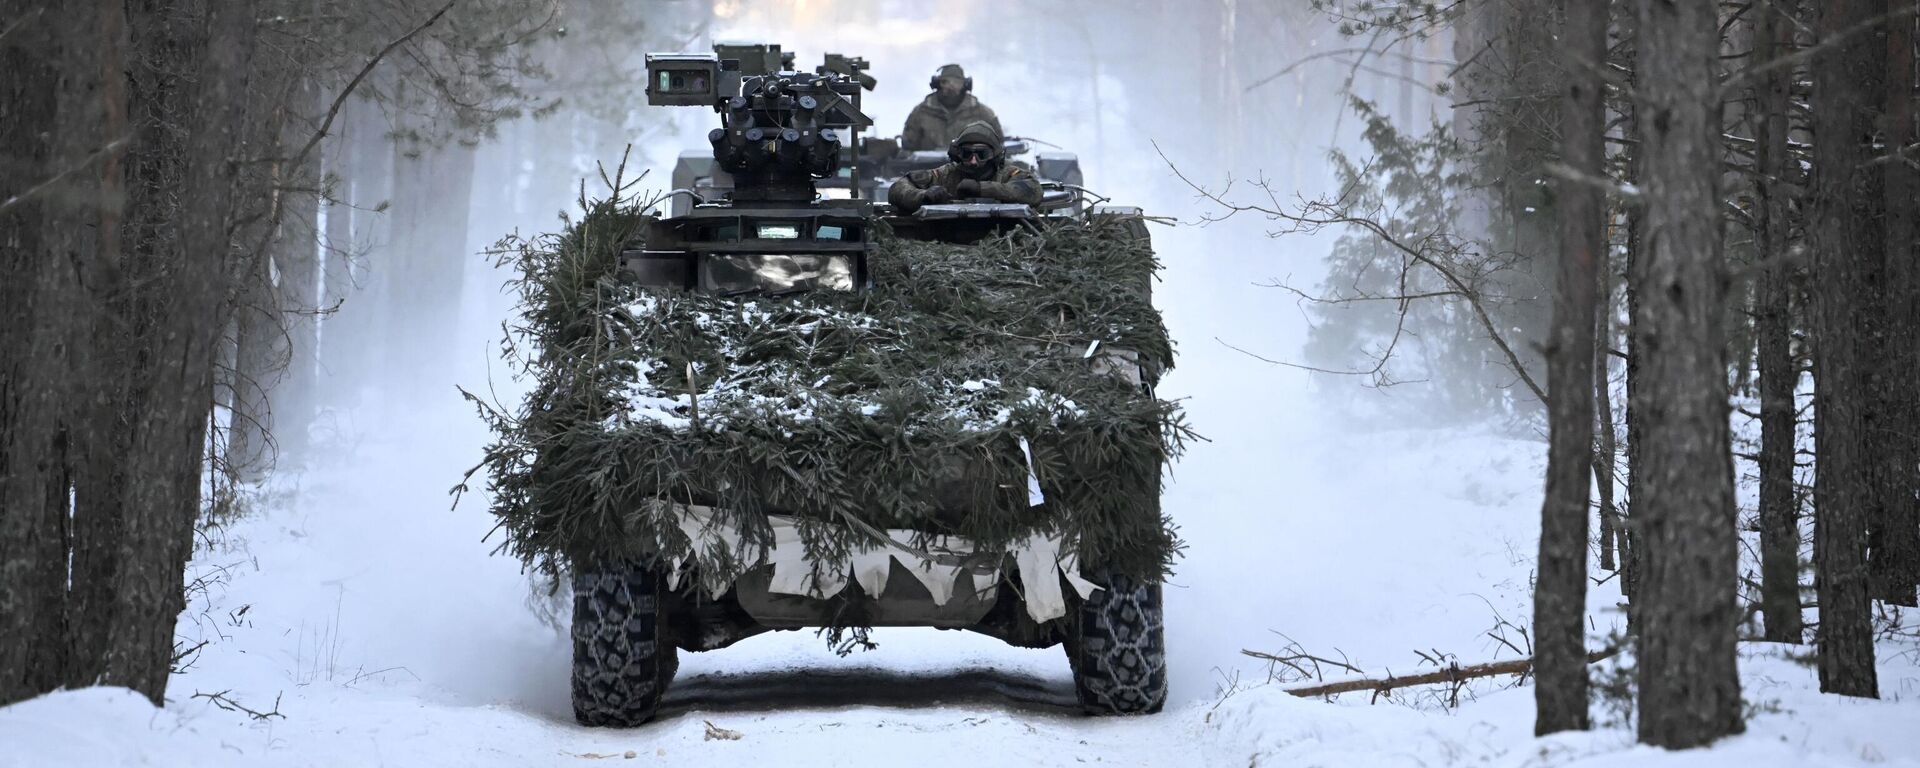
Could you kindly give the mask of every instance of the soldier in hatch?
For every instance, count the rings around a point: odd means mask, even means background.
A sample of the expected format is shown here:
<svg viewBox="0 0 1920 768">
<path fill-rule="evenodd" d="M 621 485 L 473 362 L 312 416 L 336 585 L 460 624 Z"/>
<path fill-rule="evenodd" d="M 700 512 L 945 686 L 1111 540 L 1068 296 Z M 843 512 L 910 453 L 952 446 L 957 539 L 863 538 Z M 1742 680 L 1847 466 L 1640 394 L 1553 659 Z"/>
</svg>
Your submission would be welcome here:
<svg viewBox="0 0 1920 768">
<path fill-rule="evenodd" d="M 887 200 L 899 214 L 911 214 L 924 205 L 946 203 L 958 199 L 983 197 L 1002 202 L 1036 205 L 1043 197 L 1039 180 L 1030 172 L 1005 162 L 1001 134 L 996 126 L 983 122 L 975 122 L 965 126 L 948 150 L 950 162 L 937 168 L 909 173 L 891 185 Z"/>
<path fill-rule="evenodd" d="M 997 134 L 1004 135 L 996 114 L 970 93 L 972 81 L 958 64 L 949 64 L 941 67 L 931 80 L 930 87 L 933 91 L 910 113 L 903 130 L 901 146 L 906 151 L 940 150 L 947 148 L 963 128 L 976 121 L 989 123 Z"/>
</svg>

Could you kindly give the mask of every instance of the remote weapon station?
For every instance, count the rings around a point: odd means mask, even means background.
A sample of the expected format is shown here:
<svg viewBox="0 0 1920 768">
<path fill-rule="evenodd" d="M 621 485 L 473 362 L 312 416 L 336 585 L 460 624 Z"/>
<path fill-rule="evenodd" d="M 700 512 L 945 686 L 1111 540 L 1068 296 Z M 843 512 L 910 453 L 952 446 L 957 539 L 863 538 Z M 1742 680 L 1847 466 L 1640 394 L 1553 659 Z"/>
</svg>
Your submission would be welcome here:
<svg viewBox="0 0 1920 768">
<path fill-rule="evenodd" d="M 719 45 L 714 54 L 654 54 L 647 56 L 649 105 L 706 106 L 721 114 L 723 125 L 708 132 L 711 167 L 734 181 L 723 200 L 708 201 L 691 187 L 672 191 L 682 214 L 650 222 L 645 249 L 624 253 L 625 266 L 646 284 L 715 292 L 853 290 L 867 285 L 865 265 L 871 250 L 871 201 L 858 199 L 819 200 L 817 182 L 835 177 L 858 142 L 858 131 L 873 124 L 860 108 L 861 90 L 875 87 L 862 59 L 831 55 L 816 73 L 793 72 L 792 55 L 768 45 Z"/>
</svg>

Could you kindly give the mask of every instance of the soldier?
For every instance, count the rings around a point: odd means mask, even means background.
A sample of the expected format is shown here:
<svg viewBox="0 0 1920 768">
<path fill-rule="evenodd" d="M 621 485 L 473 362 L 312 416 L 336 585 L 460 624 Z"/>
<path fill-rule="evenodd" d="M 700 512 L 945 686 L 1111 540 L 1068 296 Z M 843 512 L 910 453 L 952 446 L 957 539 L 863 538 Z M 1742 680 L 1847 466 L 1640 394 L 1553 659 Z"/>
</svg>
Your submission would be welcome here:
<svg viewBox="0 0 1920 768">
<path fill-rule="evenodd" d="M 924 205 L 946 203 L 958 198 L 986 197 L 997 201 L 1032 205 L 1040 202 L 1042 193 L 1038 179 L 1030 172 L 1005 162 L 1001 134 L 996 126 L 980 120 L 966 125 L 947 150 L 950 162 L 937 168 L 909 173 L 893 183 L 889 190 L 888 200 L 899 213 L 910 214 Z"/>
<path fill-rule="evenodd" d="M 958 131 L 974 121 L 986 122 L 992 126 L 996 134 L 1004 135 L 996 114 L 971 94 L 972 81 L 958 64 L 948 64 L 941 67 L 929 82 L 932 92 L 910 114 L 903 129 L 902 148 L 908 151 L 937 150 L 947 148 L 958 135 Z"/>
</svg>

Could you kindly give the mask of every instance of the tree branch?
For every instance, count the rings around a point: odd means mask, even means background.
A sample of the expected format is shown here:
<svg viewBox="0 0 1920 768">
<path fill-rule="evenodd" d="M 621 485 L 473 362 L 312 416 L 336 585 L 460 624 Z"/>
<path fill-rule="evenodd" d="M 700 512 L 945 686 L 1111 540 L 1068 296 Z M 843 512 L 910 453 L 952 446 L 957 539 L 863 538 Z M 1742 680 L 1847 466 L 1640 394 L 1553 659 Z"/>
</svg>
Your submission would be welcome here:
<svg viewBox="0 0 1920 768">
<path fill-rule="evenodd" d="M 1780 56 L 1766 63 L 1747 67 L 1723 80 L 1717 89 L 1714 100 L 1722 99 L 1728 91 L 1754 77 L 1780 68 L 1795 66 L 1825 52 L 1853 37 L 1900 18 L 1913 15 L 1916 9 L 1909 6 L 1904 8 L 1886 13 L 1841 31 L 1830 38 L 1791 54 Z"/>
<path fill-rule="evenodd" d="M 386 56 L 434 24 L 454 7 L 460 0 L 449 0 L 446 4 L 419 25 L 393 41 L 373 56 L 335 98 L 319 127 L 293 159 L 292 164 L 297 166 L 329 132 L 331 125 L 345 101 L 359 85 Z"/>
<path fill-rule="evenodd" d="M 1510 674 L 1527 674 L 1531 672 L 1533 663 L 1532 657 L 1512 660 L 1471 665 L 1463 667 L 1455 664 L 1428 673 L 1406 676 L 1397 676 L 1390 674 L 1383 678 L 1361 678 L 1283 689 L 1287 693 L 1302 698 L 1335 695 L 1341 693 L 1368 691 L 1378 694 L 1389 694 L 1396 689 L 1411 686 L 1447 683 L 1454 684 L 1470 679 Z M 1619 653 L 1619 647 L 1610 647 L 1599 651 L 1589 652 L 1586 657 L 1589 664 L 1609 658 Z"/>
<path fill-rule="evenodd" d="M 1308 202 L 1304 208 L 1309 211 L 1321 211 L 1321 216 L 1283 212 L 1277 203 L 1272 207 L 1233 203 L 1194 182 L 1167 158 L 1155 142 L 1155 150 L 1180 180 L 1201 196 L 1226 209 L 1228 216 L 1244 212 L 1252 212 L 1299 225 L 1302 230 L 1340 224 L 1358 227 L 1371 233 L 1381 241 L 1415 261 L 1432 269 L 1460 294 L 1495 346 L 1502 354 L 1525 386 L 1545 405 L 1549 399 L 1545 390 L 1527 370 L 1515 351 L 1498 330 L 1478 293 L 1452 269 L 1421 249 L 1405 243 L 1376 221 L 1351 214 L 1334 203 Z"/>
<path fill-rule="evenodd" d="M 131 142 L 132 136 L 124 136 L 114 140 L 90 155 L 83 161 L 68 168 L 24 191 L 19 194 L 0 202 L 0 213 L 27 202 L 74 172 L 90 167 L 102 158 L 114 153 Z"/>
</svg>

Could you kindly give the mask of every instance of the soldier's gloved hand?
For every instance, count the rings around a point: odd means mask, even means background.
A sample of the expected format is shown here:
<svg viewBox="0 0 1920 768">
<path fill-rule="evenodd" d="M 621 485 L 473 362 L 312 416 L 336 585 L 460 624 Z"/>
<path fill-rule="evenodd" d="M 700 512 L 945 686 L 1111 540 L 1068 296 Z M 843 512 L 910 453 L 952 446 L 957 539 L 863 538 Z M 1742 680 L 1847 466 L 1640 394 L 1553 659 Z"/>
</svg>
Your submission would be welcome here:
<svg viewBox="0 0 1920 768">
<path fill-rule="evenodd" d="M 962 197 L 977 197 L 980 193 L 980 182 L 974 179 L 962 179 L 957 182 L 955 189 L 958 195 Z"/>
<path fill-rule="evenodd" d="M 943 186 L 935 185 L 924 189 L 921 196 L 924 204 L 944 204 L 950 202 L 953 198 L 952 194 Z"/>
</svg>

